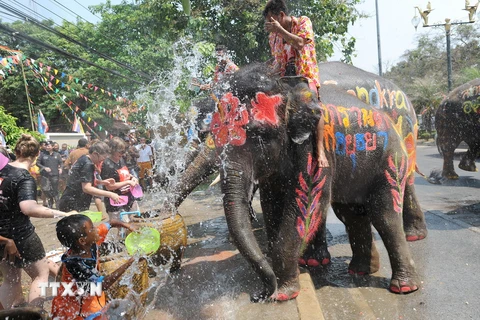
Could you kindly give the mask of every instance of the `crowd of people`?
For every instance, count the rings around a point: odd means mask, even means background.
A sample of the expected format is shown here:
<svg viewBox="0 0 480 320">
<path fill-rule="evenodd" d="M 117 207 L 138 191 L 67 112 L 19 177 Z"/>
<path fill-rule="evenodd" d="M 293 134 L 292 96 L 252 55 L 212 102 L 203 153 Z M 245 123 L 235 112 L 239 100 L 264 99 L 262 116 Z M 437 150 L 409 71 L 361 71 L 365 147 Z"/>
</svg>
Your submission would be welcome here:
<svg viewBox="0 0 480 320">
<path fill-rule="evenodd" d="M 121 276 L 132 263 L 132 258 L 107 277 L 100 276 L 98 265 L 99 248 L 111 226 L 133 231 L 136 227 L 121 220 L 119 212 L 135 210 L 136 200 L 130 191 L 140 182 L 137 173 L 141 174 L 143 185 L 146 186 L 146 178 L 152 175 L 154 153 L 152 147 L 146 143 L 146 138 L 141 138 L 138 144 L 132 134 L 124 139 L 117 137 L 104 141 L 89 141 L 83 138 L 79 140 L 76 149 L 70 151 L 65 143 L 60 150 L 58 143 L 47 141 L 40 143 L 30 135 L 23 134 L 11 152 L 0 146 L 0 249 L 4 253 L 0 265 L 3 281 L 0 287 L 0 310 L 13 308 L 25 305 L 43 307 L 45 297 L 41 295 L 41 283 L 48 283 L 49 276 L 58 277 L 63 281 L 74 281 L 76 286 L 85 281 L 101 282 L 105 290 Z M 52 301 L 52 314 L 58 319 L 82 319 L 95 314 L 106 306 L 105 296 L 91 298 L 86 296 L 80 301 L 75 297 L 58 297 Z M 56 225 L 57 236 L 60 242 L 67 249 L 61 258 L 62 267 L 46 258 L 45 250 L 30 219 L 31 217 L 42 218 L 61 218 Z M 89 217 L 78 213 L 90 209 L 93 199 L 100 201 L 104 199 L 103 204 L 109 219 L 95 228 Z M 27 300 L 23 295 L 21 283 L 22 269 L 28 274 L 32 280 Z M 42 204 L 37 203 L 37 184 L 38 180 L 43 198 Z"/>
</svg>

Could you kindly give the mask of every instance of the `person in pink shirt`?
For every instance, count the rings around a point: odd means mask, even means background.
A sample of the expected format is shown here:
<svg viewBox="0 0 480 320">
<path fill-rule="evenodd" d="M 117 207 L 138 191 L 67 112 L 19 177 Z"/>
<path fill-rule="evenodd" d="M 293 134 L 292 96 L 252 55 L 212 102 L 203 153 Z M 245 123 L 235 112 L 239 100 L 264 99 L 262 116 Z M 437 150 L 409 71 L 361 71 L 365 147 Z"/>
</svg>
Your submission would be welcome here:
<svg viewBox="0 0 480 320">
<path fill-rule="evenodd" d="M 284 0 L 269 0 L 266 5 L 263 14 L 265 21 L 264 28 L 269 33 L 269 43 L 273 60 L 271 65 L 273 73 L 282 76 L 302 76 L 308 79 L 310 88 L 319 94 L 320 82 L 319 75 L 319 71 L 317 63 L 314 36 L 311 20 L 307 16 L 295 17 L 288 15 L 288 10 Z M 324 123 L 323 117 L 320 117 L 317 127 L 317 139 L 318 167 L 328 167 L 329 164 L 324 151 L 323 139 Z"/>
</svg>

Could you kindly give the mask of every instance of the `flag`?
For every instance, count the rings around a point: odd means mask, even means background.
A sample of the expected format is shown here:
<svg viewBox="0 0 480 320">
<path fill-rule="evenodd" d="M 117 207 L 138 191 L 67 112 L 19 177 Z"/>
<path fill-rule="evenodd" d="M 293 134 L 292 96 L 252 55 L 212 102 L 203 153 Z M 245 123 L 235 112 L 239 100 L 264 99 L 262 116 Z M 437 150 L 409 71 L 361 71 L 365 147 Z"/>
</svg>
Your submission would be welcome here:
<svg viewBox="0 0 480 320">
<path fill-rule="evenodd" d="M 45 134 L 47 131 L 48 133 L 49 128 L 47 123 L 42 112 L 39 109 L 38 116 L 38 132 L 42 134 Z"/>
<path fill-rule="evenodd" d="M 74 120 L 72 128 L 72 131 L 79 133 L 84 133 L 84 130 L 80 121 L 78 120 L 77 115 L 74 115 Z"/>
</svg>

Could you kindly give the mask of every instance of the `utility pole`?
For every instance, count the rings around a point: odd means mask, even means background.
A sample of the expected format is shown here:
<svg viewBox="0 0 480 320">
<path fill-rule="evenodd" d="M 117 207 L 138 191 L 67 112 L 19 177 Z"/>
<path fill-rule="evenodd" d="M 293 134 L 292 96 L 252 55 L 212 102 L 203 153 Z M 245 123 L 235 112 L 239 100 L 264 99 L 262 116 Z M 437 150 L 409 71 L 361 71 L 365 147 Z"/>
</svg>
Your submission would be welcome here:
<svg viewBox="0 0 480 320">
<path fill-rule="evenodd" d="M 478 1 L 476 5 L 470 5 L 469 0 L 465 0 L 465 7 L 463 10 L 469 11 L 469 21 L 461 22 L 451 22 L 452 19 L 446 18 L 444 24 L 438 24 L 428 25 L 428 14 L 433 10 L 429 1 L 426 10 L 422 10 L 418 7 L 414 7 L 419 10 L 418 11 L 421 17 L 417 17 L 416 12 L 414 18 L 412 19 L 412 23 L 416 30 L 422 18 L 423 20 L 423 27 L 445 27 L 446 43 L 447 65 L 447 72 L 448 92 L 452 91 L 452 72 L 451 49 L 451 42 L 450 38 L 451 32 L 451 26 L 454 25 L 468 24 L 476 22 L 474 16 L 480 3 L 480 0 Z"/>
<path fill-rule="evenodd" d="M 376 12 L 376 20 L 377 38 L 378 58 L 378 64 L 379 72 L 379 76 L 382 76 L 382 66 L 381 47 L 380 32 L 379 15 L 378 4 L 378 0 L 375 0 Z"/>
</svg>

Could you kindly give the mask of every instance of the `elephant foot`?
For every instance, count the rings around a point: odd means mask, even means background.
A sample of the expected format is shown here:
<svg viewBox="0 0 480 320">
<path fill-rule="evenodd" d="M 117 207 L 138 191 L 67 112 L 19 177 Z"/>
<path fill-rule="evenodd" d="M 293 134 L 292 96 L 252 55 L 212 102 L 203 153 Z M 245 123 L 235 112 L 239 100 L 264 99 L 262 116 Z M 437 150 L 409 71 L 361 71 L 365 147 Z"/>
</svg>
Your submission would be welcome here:
<svg viewBox="0 0 480 320">
<path fill-rule="evenodd" d="M 418 286 L 416 285 L 415 281 L 411 279 L 410 280 L 402 281 L 404 280 L 401 281 L 397 279 L 392 279 L 390 283 L 390 291 L 394 293 L 401 294 L 406 294 L 411 293 L 418 290 Z"/>
<path fill-rule="evenodd" d="M 298 275 L 296 278 L 289 281 L 283 283 L 277 291 L 270 298 L 270 300 L 275 301 L 287 301 L 293 299 L 297 297 L 300 291 L 300 285 Z"/>
<path fill-rule="evenodd" d="M 380 267 L 380 263 L 378 253 L 375 253 L 371 258 L 369 262 L 367 259 L 358 259 L 352 258 L 352 260 L 349 265 L 348 269 L 348 273 L 352 275 L 366 275 L 374 273 L 378 271 Z"/>
<path fill-rule="evenodd" d="M 409 243 L 410 242 L 421 240 L 425 238 L 426 236 L 426 232 L 424 233 L 419 234 L 411 233 L 406 233 L 406 239 Z"/>
<path fill-rule="evenodd" d="M 331 263 L 331 256 L 327 248 L 323 248 L 319 250 L 315 250 L 314 248 L 309 248 L 298 261 L 298 262 L 300 266 L 313 267 L 325 266 Z"/>
<path fill-rule="evenodd" d="M 458 173 L 457 175 L 455 171 L 445 171 L 445 170 L 442 172 L 442 176 L 447 179 L 452 180 L 457 180 L 459 178 Z"/>
<path fill-rule="evenodd" d="M 324 266 L 328 265 L 331 261 L 330 258 L 324 258 L 321 260 L 319 260 L 311 258 L 306 260 L 302 258 L 300 258 L 298 263 L 299 263 L 300 266 L 310 267 L 315 268 L 315 267 Z"/>
<path fill-rule="evenodd" d="M 477 170 L 475 163 L 474 161 L 462 159 L 459 164 L 458 167 L 463 170 L 465 171 L 476 172 Z M 457 177 L 458 179 L 458 176 Z"/>
</svg>

